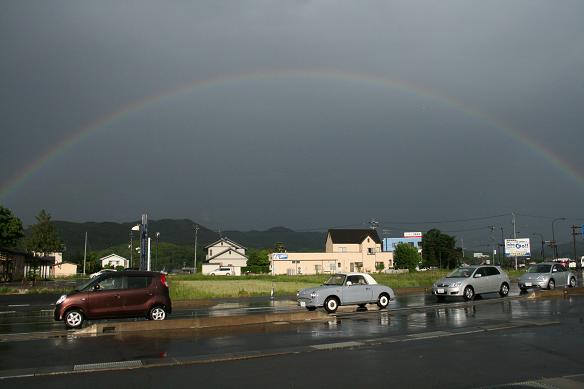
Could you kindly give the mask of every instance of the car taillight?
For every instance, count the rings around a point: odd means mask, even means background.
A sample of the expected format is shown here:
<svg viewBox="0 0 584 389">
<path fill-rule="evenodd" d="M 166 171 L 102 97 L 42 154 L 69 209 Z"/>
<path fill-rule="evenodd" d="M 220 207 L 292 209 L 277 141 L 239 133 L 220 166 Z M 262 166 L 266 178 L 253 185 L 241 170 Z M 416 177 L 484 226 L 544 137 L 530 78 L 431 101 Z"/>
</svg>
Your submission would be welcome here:
<svg viewBox="0 0 584 389">
<path fill-rule="evenodd" d="M 166 278 L 166 274 L 160 274 L 160 279 L 161 283 L 167 287 L 168 289 L 168 284 Z"/>
</svg>

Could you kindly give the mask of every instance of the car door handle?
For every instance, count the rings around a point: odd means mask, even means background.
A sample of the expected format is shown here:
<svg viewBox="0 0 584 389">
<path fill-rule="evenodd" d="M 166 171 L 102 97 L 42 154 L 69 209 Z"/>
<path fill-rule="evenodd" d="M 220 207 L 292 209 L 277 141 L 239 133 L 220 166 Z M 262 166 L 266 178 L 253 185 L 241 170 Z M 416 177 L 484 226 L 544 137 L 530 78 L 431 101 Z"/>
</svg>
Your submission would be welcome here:
<svg viewBox="0 0 584 389">
<path fill-rule="evenodd" d="M 122 297 L 119 295 L 114 296 L 119 299 Z"/>
</svg>

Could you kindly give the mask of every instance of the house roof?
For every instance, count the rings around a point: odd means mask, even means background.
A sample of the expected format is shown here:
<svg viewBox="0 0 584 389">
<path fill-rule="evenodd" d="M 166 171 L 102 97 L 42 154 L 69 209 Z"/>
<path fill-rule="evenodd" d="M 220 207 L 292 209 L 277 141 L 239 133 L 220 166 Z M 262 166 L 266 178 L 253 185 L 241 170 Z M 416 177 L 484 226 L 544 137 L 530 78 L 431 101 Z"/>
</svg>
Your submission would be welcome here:
<svg viewBox="0 0 584 389">
<path fill-rule="evenodd" d="M 330 236 L 333 243 L 337 243 L 358 244 L 362 243 L 365 238 L 370 237 L 376 244 L 381 244 L 381 241 L 378 235 L 376 230 L 368 229 L 328 229 L 328 235 Z"/>
<path fill-rule="evenodd" d="M 126 261 L 127 261 L 127 259 L 117 254 L 113 253 L 99 259 L 99 261 L 101 261 L 114 257 L 120 258 Z"/>
<path fill-rule="evenodd" d="M 232 251 L 236 254 L 240 255 L 242 257 L 249 259 L 247 256 L 235 250 L 234 251 L 232 247 L 227 247 L 226 249 L 207 259 L 209 260 L 206 261 L 210 261 L 220 256 L 226 252 L 231 250 Z"/>
<path fill-rule="evenodd" d="M 245 247 L 233 241 L 228 238 L 224 237 L 223 237 L 218 240 L 204 247 L 207 248 L 212 247 L 217 245 L 218 243 L 223 242 L 227 243 L 229 246 L 241 249 L 245 249 Z"/>
</svg>

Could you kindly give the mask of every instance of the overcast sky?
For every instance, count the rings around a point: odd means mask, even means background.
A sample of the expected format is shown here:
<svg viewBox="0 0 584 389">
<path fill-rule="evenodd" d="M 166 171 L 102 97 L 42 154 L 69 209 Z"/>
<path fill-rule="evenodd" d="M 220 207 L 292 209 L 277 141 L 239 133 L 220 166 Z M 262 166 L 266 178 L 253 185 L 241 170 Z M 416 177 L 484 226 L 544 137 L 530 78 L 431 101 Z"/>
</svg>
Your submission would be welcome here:
<svg viewBox="0 0 584 389">
<path fill-rule="evenodd" d="M 264 229 L 280 224 L 297 230 L 362 224 L 375 217 L 395 237 L 404 231 L 440 228 L 477 245 L 490 241 L 488 225 L 511 232 L 511 212 L 519 213 L 517 229 L 524 235 L 540 233 L 551 239 L 551 217 L 569 218 L 555 223 L 561 240 L 568 241 L 568 225 L 584 222 L 584 72 L 584 3 L 580 1 L 284 1 L 262 0 L 230 1 L 0 1 L 0 121 L 2 149 L 0 156 L 0 201 L 29 225 L 43 207 L 59 221 L 131 221 L 146 211 L 152 219 L 189 218 L 214 229 Z M 505 214 L 498 218 L 452 223 L 424 223 L 428 221 L 461 220 Z M 67 138 L 73 140 L 69 147 L 60 147 Z M 86 136 L 75 138 L 86 128 Z"/>
</svg>

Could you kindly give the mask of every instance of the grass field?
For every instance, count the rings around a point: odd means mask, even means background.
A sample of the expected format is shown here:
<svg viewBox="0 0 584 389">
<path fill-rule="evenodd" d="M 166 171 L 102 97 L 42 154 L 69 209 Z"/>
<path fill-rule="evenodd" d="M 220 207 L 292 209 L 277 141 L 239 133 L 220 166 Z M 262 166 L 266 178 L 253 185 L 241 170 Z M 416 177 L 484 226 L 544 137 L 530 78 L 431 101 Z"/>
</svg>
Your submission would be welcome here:
<svg viewBox="0 0 584 389">
<path fill-rule="evenodd" d="M 250 275 L 239 277 L 221 276 L 185 275 L 174 275 L 169 277 L 170 283 L 171 298 L 179 300 L 225 297 L 258 296 L 269 296 L 273 287 L 276 295 L 293 295 L 300 289 L 320 285 L 328 279 L 329 275 L 280 276 L 262 275 Z M 430 287 L 434 281 L 445 275 L 448 271 L 433 271 L 429 272 L 422 272 L 398 274 L 375 274 L 374 277 L 378 283 L 394 288 L 421 287 Z"/>
<path fill-rule="evenodd" d="M 273 287 L 276 296 L 293 295 L 300 289 L 320 285 L 328 279 L 330 275 L 311 275 L 291 276 L 279 275 L 275 276 L 267 275 L 247 275 L 239 277 L 227 276 L 205 276 L 199 274 L 195 275 L 169 275 L 171 298 L 175 300 L 184 300 L 213 298 L 259 296 L 269 296 Z M 416 287 L 429 288 L 437 280 L 447 274 L 447 270 L 396 274 L 372 274 L 378 283 L 389 286 L 395 289 Z M 69 289 L 40 287 L 20 290 L 14 287 L 0 286 L 0 294 L 25 293 L 66 293 Z M 512 281 L 517 279 L 523 271 L 506 270 Z"/>
</svg>

